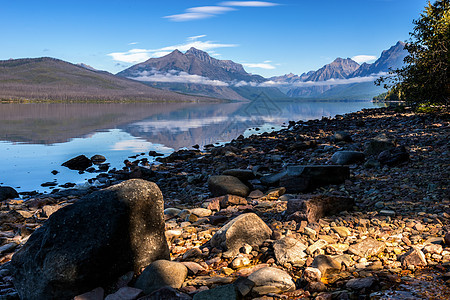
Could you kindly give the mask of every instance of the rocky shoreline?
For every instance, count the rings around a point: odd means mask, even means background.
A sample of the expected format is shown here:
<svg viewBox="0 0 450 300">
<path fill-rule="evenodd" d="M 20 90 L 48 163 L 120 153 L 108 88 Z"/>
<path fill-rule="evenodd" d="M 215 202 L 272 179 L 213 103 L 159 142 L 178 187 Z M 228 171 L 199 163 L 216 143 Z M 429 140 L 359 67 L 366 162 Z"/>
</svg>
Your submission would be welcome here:
<svg viewBox="0 0 450 300">
<path fill-rule="evenodd" d="M 36 239 L 60 225 L 56 220 L 64 218 L 68 211 L 91 211 L 77 208 L 93 199 L 103 199 L 119 186 L 134 184 L 140 179 L 156 183 L 164 198 L 164 217 L 163 228 L 170 256 L 162 250 L 151 261 L 158 259 L 137 276 L 150 261 L 137 268 L 130 267 L 115 278 L 122 283 L 113 285 L 104 278 L 86 285 L 93 291 L 76 299 L 234 299 L 442 299 L 450 298 L 450 201 L 448 196 L 450 123 L 447 109 L 438 113 L 418 114 L 398 109 L 372 109 L 321 120 L 290 122 L 288 128 L 247 138 L 240 137 L 223 146 L 215 147 L 211 145 L 202 150 L 180 150 L 167 157 L 156 158 L 161 164 L 150 165 L 146 156 L 135 157 L 133 161 L 126 161 L 123 169 L 100 172 L 89 189 L 81 190 L 67 189 L 50 194 L 30 196 L 20 201 L 14 190 L 0 186 L 1 214 L 0 279 L 1 299 L 33 298 L 24 294 L 18 283 L 30 281 L 20 270 L 19 257 L 10 262 L 14 253 L 24 253 Z M 86 219 L 85 223 L 102 224 L 103 212 Z M 56 246 L 51 242 L 45 247 L 40 239 L 37 254 Z M 129 199 L 120 192 L 113 199 Z M 97 156 L 97 169 L 105 167 Z M 32 267 L 44 273 L 42 265 Z M 92 166 L 84 160 L 84 169 Z"/>
</svg>

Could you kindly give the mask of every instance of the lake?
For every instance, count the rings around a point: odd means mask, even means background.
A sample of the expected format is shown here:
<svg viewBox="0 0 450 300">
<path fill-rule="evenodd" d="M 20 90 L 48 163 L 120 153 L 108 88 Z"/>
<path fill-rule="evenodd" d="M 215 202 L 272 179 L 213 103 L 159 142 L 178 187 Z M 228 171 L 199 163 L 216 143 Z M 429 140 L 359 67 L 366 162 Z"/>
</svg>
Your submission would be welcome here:
<svg viewBox="0 0 450 300">
<path fill-rule="evenodd" d="M 81 154 L 91 157 L 96 154 L 104 155 L 112 168 L 122 168 L 124 160 L 133 155 L 142 154 L 152 162 L 154 158 L 148 157 L 148 151 L 155 151 L 167 155 L 180 148 L 227 142 L 241 135 L 247 136 L 280 129 L 291 120 L 307 120 L 333 116 L 363 109 L 375 107 L 373 103 L 360 101 L 348 102 L 275 102 L 263 97 L 250 102 L 212 103 L 104 103 L 53 104 L 43 103 L 21 104 L 0 104 L 0 155 L 3 165 L 0 169 L 0 185 L 12 186 L 20 192 L 28 191 L 50 192 L 51 188 L 40 186 L 45 182 L 55 182 L 59 185 L 70 182 L 82 185 L 96 175 L 88 173 L 81 174 L 61 166 L 63 162 Z M 59 173 L 53 175 L 54 170 Z"/>
</svg>

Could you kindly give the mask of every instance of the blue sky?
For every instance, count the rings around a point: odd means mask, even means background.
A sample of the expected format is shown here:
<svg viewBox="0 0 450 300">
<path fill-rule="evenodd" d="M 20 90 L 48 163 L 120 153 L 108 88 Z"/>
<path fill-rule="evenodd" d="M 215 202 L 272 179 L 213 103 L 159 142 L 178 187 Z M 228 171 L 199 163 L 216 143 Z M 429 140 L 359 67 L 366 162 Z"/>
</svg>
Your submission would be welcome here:
<svg viewBox="0 0 450 300">
<path fill-rule="evenodd" d="M 165 54 L 176 48 L 184 50 L 191 46 L 205 50 L 218 59 L 229 59 L 243 64 L 248 72 L 268 76 L 281 75 L 291 72 L 298 74 L 317 69 L 339 57 L 356 57 L 360 62 L 378 57 L 382 51 L 393 45 L 399 40 L 405 41 L 413 27 L 412 20 L 418 17 L 427 2 L 423 0 L 324 0 L 318 1 L 304 0 L 250 1 L 219 1 L 195 0 L 191 1 L 95 0 L 34 1 L 30 0 L 0 1 L 0 59 L 49 56 L 75 63 L 85 63 L 95 68 L 116 73 L 135 63 Z"/>
</svg>

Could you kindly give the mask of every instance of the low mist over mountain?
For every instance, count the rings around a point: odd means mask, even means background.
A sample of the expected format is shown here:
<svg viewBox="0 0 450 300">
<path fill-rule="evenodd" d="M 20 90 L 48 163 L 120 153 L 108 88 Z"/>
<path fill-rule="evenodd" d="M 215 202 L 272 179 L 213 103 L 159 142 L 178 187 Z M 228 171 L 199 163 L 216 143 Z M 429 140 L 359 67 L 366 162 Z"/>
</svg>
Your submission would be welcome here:
<svg viewBox="0 0 450 300">
<path fill-rule="evenodd" d="M 32 59 L 21 59 L 0 61 L 0 100 L 26 100 L 30 99 L 41 100 L 76 100 L 114 100 L 176 101 L 197 101 L 203 98 L 183 95 L 150 87 L 139 82 L 119 77 L 104 71 L 95 71 L 86 67 L 72 64 L 61 60 L 45 57 Z"/>
</svg>

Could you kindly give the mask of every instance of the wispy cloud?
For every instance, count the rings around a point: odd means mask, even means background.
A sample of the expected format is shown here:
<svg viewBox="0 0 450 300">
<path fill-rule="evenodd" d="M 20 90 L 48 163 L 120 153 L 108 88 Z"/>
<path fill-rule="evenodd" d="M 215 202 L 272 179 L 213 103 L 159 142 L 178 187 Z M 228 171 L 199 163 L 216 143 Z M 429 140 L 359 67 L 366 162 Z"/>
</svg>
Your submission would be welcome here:
<svg viewBox="0 0 450 300">
<path fill-rule="evenodd" d="M 273 65 L 269 63 L 271 63 L 271 61 L 266 61 L 262 63 L 243 63 L 244 66 L 250 68 L 254 68 L 267 69 L 269 70 L 277 68 Z"/>
<path fill-rule="evenodd" d="M 365 62 L 369 62 L 374 61 L 378 58 L 376 56 L 368 55 L 359 55 L 352 57 L 352 60 L 356 61 L 357 63 L 361 64 Z"/>
<path fill-rule="evenodd" d="M 128 43 L 128 45 L 135 45 L 140 43 L 138 42 L 132 42 Z"/>
<path fill-rule="evenodd" d="M 280 5 L 277 3 L 268 2 L 262 1 L 227 1 L 225 2 L 221 2 L 220 5 L 227 6 L 247 7 L 268 7 Z"/>
<path fill-rule="evenodd" d="M 234 7 L 268 7 L 280 5 L 277 3 L 261 1 L 227 1 L 215 6 L 205 6 L 193 7 L 186 9 L 184 13 L 177 14 L 165 16 L 163 17 L 175 22 L 181 22 L 197 20 L 209 18 L 232 11 L 236 11 L 238 9 Z"/>
<path fill-rule="evenodd" d="M 194 36 L 188 37 L 188 40 L 196 40 L 207 36 L 205 35 L 196 35 L 198 36 Z"/>
<path fill-rule="evenodd" d="M 108 56 L 112 57 L 112 59 L 119 62 L 130 63 L 137 63 L 145 61 L 150 58 L 161 57 L 166 55 L 176 49 L 184 52 L 193 47 L 204 51 L 208 51 L 212 54 L 214 49 L 222 48 L 235 47 L 239 46 L 235 44 L 230 44 L 220 43 L 213 41 L 203 41 L 198 39 L 200 39 L 207 36 L 205 35 L 200 35 L 194 36 L 188 38 L 185 43 L 178 44 L 164 47 L 157 49 L 132 49 L 125 52 L 117 52 L 109 53 Z"/>
<path fill-rule="evenodd" d="M 188 8 L 185 13 L 166 16 L 164 17 L 172 21 L 177 22 L 181 22 L 202 19 L 209 18 L 227 12 L 236 10 L 235 8 L 222 6 L 203 6 L 201 7 L 196 7 Z"/>
</svg>

